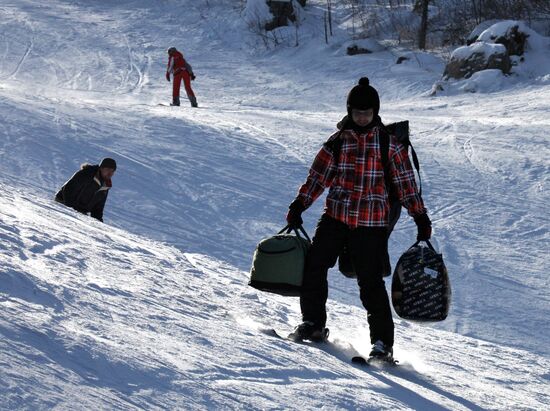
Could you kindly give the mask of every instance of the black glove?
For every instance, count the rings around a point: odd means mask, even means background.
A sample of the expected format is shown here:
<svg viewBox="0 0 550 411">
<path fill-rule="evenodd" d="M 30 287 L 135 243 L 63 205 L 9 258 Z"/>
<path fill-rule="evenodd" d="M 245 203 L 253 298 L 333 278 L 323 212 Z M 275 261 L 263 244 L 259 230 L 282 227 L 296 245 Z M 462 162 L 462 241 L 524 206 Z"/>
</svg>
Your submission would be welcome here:
<svg viewBox="0 0 550 411">
<path fill-rule="evenodd" d="M 287 212 L 286 220 L 290 229 L 296 229 L 303 225 L 303 221 L 301 215 L 305 208 L 300 200 L 296 199 L 290 204 L 288 214 Z"/>
<path fill-rule="evenodd" d="M 192 72 L 190 76 L 190 77 L 193 82 L 196 78 L 196 77 Z"/>
<path fill-rule="evenodd" d="M 417 226 L 417 241 L 426 241 L 430 239 L 432 231 L 431 222 L 427 214 L 425 213 L 414 217 L 414 220 Z"/>
<path fill-rule="evenodd" d="M 166 74 L 166 79 L 169 83 L 170 81 L 170 74 L 168 71 Z"/>
</svg>

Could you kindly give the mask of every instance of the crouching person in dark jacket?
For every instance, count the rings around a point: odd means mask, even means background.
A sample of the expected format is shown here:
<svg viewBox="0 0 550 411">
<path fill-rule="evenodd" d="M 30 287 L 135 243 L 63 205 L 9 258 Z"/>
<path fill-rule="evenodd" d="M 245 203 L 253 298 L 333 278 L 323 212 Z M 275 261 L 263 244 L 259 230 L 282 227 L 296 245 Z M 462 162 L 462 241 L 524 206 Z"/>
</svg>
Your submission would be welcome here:
<svg viewBox="0 0 550 411">
<path fill-rule="evenodd" d="M 55 200 L 82 213 L 86 214 L 90 213 L 91 217 L 103 222 L 103 212 L 109 189 L 113 186 L 111 181 L 116 169 L 116 161 L 110 158 L 104 158 L 99 165 L 83 164 L 80 170 L 75 173 L 62 187 L 56 195 Z"/>
</svg>

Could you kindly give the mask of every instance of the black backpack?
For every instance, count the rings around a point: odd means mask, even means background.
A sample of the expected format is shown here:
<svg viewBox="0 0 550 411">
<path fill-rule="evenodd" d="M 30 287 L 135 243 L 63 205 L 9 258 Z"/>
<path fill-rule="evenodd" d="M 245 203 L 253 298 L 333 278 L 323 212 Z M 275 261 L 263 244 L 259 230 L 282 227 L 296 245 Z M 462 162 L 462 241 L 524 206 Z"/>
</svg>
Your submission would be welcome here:
<svg viewBox="0 0 550 411">
<path fill-rule="evenodd" d="M 396 195 L 393 191 L 393 187 L 390 180 L 388 152 L 389 154 L 389 136 L 394 135 L 397 139 L 405 148 L 408 152 L 410 146 L 414 166 L 417 172 L 419 179 L 419 194 L 422 195 L 422 186 L 420 174 L 420 168 L 418 158 L 409 138 L 410 133 L 408 120 L 388 124 L 387 126 L 381 123 L 379 137 L 382 163 L 384 170 L 384 176 L 386 187 L 390 187 L 389 197 L 390 203 L 390 210 L 388 230 L 388 239 L 400 216 L 401 212 L 401 205 Z M 346 115 L 339 124 L 341 126 L 339 132 L 335 138 L 327 141 L 324 145 L 333 155 L 336 169 L 338 166 L 340 154 L 343 141 L 340 137 L 347 124 L 348 120 Z M 341 252 L 338 260 L 340 272 L 350 278 L 356 278 L 356 274 L 347 247 Z M 391 275 L 391 266 L 388 252 L 386 253 L 383 274 L 385 277 Z"/>
</svg>

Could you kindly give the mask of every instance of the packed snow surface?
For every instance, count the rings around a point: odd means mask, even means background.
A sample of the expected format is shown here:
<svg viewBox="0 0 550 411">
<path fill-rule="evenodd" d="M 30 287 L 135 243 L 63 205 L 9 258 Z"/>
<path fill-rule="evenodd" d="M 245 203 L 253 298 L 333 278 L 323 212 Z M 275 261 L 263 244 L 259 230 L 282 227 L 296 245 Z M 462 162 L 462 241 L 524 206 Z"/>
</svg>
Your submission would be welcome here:
<svg viewBox="0 0 550 411">
<path fill-rule="evenodd" d="M 308 1 L 299 31 L 299 47 L 274 47 L 250 30 L 238 1 L 69 1 L 2 0 L 0 8 L 0 409 L 297 409 L 544 409 L 550 402 L 550 309 L 548 206 L 550 78 L 541 68 L 509 78 L 485 72 L 469 80 L 498 85 L 427 97 L 432 84 L 441 78 L 444 62 L 429 54 L 382 47 L 369 55 L 346 56 L 348 8 L 336 1 L 334 35 L 326 46 L 323 31 L 324 1 Z M 425 325 L 396 319 L 396 368 L 361 368 L 350 363 L 351 356 L 369 352 L 368 323 L 354 282 L 330 270 L 329 344 L 294 344 L 269 335 L 272 327 L 287 333 L 300 321 L 298 300 L 261 293 L 247 286 L 251 256 L 258 241 L 282 229 L 287 208 L 304 180 L 313 157 L 344 114 L 346 94 L 361 76 L 368 76 L 381 95 L 381 117 L 387 122 L 408 119 L 421 164 L 424 197 L 434 227 L 433 244 L 443 253 L 452 282 L 454 303 L 447 321 Z M 107 155 L 119 162 L 102 223 L 53 202 L 55 191 L 85 162 L 95 163 Z M 167 47 L 180 48 L 198 75 L 193 85 L 200 107 L 168 107 L 172 86 L 164 80 Z M 405 212 L 389 243 L 393 263 L 415 240 L 415 226 Z M 304 214 L 306 230 L 311 234 L 324 206 L 322 198 Z M 531 55 L 531 61 L 546 61 L 543 52 Z M 403 64 L 395 64 L 399 55 L 410 57 Z"/>
</svg>

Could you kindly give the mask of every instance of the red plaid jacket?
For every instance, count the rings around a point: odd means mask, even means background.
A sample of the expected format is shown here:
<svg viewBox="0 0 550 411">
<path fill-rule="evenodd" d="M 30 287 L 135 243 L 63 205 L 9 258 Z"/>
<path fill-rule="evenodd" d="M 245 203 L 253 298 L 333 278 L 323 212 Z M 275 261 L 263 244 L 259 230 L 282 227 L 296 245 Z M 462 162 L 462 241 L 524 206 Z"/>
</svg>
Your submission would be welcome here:
<svg viewBox="0 0 550 411">
<path fill-rule="evenodd" d="M 353 228 L 360 226 L 373 227 L 387 226 L 389 217 L 389 199 L 386 187 L 379 143 L 378 127 L 374 127 L 368 131 L 360 134 L 352 130 L 344 130 L 339 137 L 343 139 L 337 170 L 332 152 L 324 146 L 317 155 L 311 167 L 306 181 L 299 190 L 298 197 L 306 209 L 322 194 L 325 188 L 330 187 L 325 206 L 325 213 Z M 403 145 L 397 142 L 395 136 L 390 136 L 388 155 L 388 166 L 397 198 L 413 217 L 426 212 L 422 199 L 418 193 L 413 170 L 406 150 Z M 338 133 L 335 133 L 329 140 L 335 139 Z"/>
</svg>

